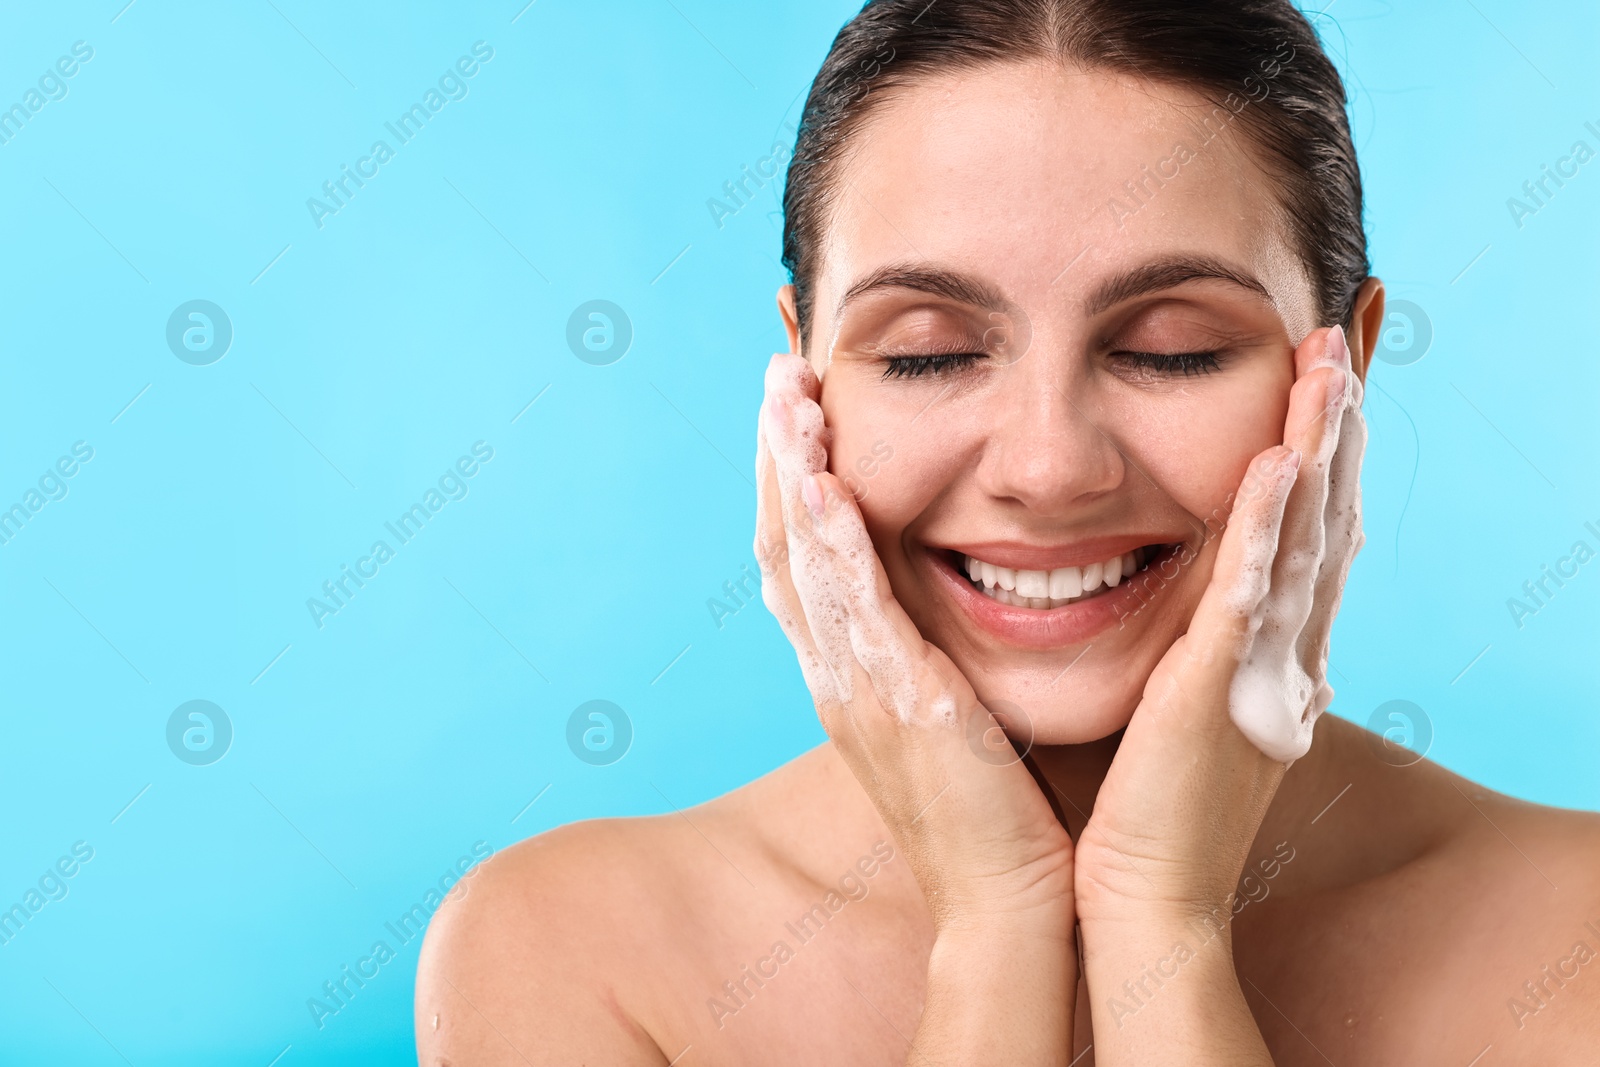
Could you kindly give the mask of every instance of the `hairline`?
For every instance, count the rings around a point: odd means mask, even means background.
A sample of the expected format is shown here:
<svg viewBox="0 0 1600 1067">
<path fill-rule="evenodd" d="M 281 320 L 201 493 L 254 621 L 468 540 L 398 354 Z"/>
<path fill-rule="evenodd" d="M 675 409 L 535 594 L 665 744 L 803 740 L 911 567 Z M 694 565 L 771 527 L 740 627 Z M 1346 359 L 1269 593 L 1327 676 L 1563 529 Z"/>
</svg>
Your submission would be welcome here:
<svg viewBox="0 0 1600 1067">
<path fill-rule="evenodd" d="M 826 235 L 833 220 L 841 184 L 849 180 L 843 175 L 863 146 L 863 132 L 906 92 L 941 76 L 966 74 L 993 68 L 1034 63 L 1051 63 L 1087 74 L 1098 73 L 1182 89 L 1207 105 L 1226 106 L 1207 95 L 1210 88 L 1176 77 L 1152 74 L 1106 62 L 1086 61 L 1036 39 L 1008 56 L 963 55 L 945 59 L 937 66 L 914 62 L 883 78 L 872 90 L 872 95 L 887 98 L 863 105 L 834 129 L 835 157 L 815 162 L 814 208 L 817 228 L 810 246 L 812 262 L 809 281 L 814 289 L 827 245 Z M 1325 279 L 1321 278 L 1322 265 L 1301 243 L 1287 187 L 1298 175 L 1281 166 L 1270 146 L 1264 143 L 1245 120 L 1242 151 L 1261 172 L 1271 189 L 1271 215 L 1312 290 L 1312 299 L 1320 317 Z M 813 297 L 797 325 L 802 348 L 812 338 L 818 303 Z"/>
</svg>

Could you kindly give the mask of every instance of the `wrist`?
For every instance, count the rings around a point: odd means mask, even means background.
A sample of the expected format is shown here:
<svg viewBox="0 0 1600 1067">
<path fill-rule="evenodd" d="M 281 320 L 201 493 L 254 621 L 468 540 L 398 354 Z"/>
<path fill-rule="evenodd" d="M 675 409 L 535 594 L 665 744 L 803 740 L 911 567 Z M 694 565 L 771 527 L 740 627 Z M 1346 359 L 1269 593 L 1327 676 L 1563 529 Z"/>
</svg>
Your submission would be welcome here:
<svg viewBox="0 0 1600 1067">
<path fill-rule="evenodd" d="M 1226 907 L 1212 910 L 1189 910 L 1165 909 L 1115 916 L 1081 917 L 1078 936 L 1082 939 L 1085 957 L 1094 971 L 1096 962 L 1107 970 L 1136 971 L 1147 965 L 1154 967 L 1163 960 L 1176 959 L 1167 969 L 1204 970 L 1217 966 L 1231 972 L 1233 967 L 1231 915 Z"/>
<path fill-rule="evenodd" d="M 1156 919 L 1084 922 L 1080 928 L 1091 1008 L 1100 1049 L 1109 1058 L 1127 1054 L 1144 1063 L 1178 1062 L 1159 1057 L 1158 1050 L 1185 1047 L 1192 1051 L 1181 1061 L 1190 1064 L 1270 1064 L 1252 1015 L 1244 999 L 1232 952 L 1231 927 L 1171 915 Z"/>
<path fill-rule="evenodd" d="M 1056 894 L 1045 894 L 1036 899 L 1005 898 L 997 900 L 967 895 L 958 900 L 951 895 L 925 894 L 933 918 L 936 940 L 959 946 L 998 945 L 1012 947 L 1040 941 L 1071 942 L 1075 935 L 1077 917 L 1072 892 L 1068 889 Z"/>
<path fill-rule="evenodd" d="M 1070 926 L 993 921 L 955 924 L 938 931 L 929 959 L 922 1019 L 912 1046 L 911 1062 L 936 1065 L 958 1064 L 962 1067 L 1007 1067 L 1019 1063 L 1067 1063 L 1072 1045 L 1073 1006 L 1079 979 L 1076 946 Z"/>
<path fill-rule="evenodd" d="M 1062 908 L 1057 913 L 1046 915 L 1003 914 L 946 916 L 935 921 L 935 943 L 952 953 L 994 956 L 999 955 L 1049 953 L 1064 945 L 1076 955 L 1076 926 L 1070 909 Z"/>
<path fill-rule="evenodd" d="M 1147 931 L 1165 936 L 1174 933 L 1192 931 L 1203 940 L 1209 940 L 1230 930 L 1233 917 L 1249 901 L 1221 885 L 1185 886 L 1168 885 L 1157 888 L 1146 883 L 1144 892 L 1127 891 L 1127 887 L 1110 887 L 1099 880 L 1083 878 L 1081 872 L 1074 888 L 1077 922 L 1111 930 Z"/>
</svg>

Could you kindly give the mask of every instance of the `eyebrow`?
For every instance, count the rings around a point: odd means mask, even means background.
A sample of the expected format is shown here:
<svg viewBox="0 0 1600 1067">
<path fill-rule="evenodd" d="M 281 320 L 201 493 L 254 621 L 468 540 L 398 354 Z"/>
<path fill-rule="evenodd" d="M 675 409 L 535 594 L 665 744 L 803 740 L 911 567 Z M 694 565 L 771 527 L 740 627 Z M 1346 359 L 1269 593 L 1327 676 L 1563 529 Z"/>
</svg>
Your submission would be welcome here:
<svg viewBox="0 0 1600 1067">
<path fill-rule="evenodd" d="M 1170 289 L 1194 280 L 1219 280 L 1248 290 L 1270 304 L 1275 303 L 1265 286 L 1252 275 L 1212 256 L 1180 255 L 1157 260 L 1121 272 L 1102 283 L 1085 302 L 1085 311 L 1093 316 L 1129 299 Z M 890 289 L 905 289 L 939 296 L 973 306 L 995 309 L 1007 309 L 1014 305 L 997 288 L 979 278 L 949 269 L 911 264 L 891 264 L 875 271 L 850 286 L 838 304 L 836 319 L 854 301 L 864 295 Z"/>
<path fill-rule="evenodd" d="M 1252 275 L 1213 257 L 1201 255 L 1183 255 L 1159 260 L 1130 269 L 1112 277 L 1098 287 L 1084 304 L 1090 315 L 1098 314 L 1131 298 L 1162 291 L 1196 280 L 1218 280 L 1249 290 L 1269 304 L 1275 303 L 1264 285 Z"/>
<path fill-rule="evenodd" d="M 863 295 L 890 289 L 906 289 L 943 297 L 973 306 L 998 309 L 1011 307 L 1011 303 L 997 288 L 982 280 L 953 270 L 909 264 L 892 264 L 875 271 L 853 284 L 840 300 L 834 317 L 840 317 L 848 305 Z"/>
</svg>

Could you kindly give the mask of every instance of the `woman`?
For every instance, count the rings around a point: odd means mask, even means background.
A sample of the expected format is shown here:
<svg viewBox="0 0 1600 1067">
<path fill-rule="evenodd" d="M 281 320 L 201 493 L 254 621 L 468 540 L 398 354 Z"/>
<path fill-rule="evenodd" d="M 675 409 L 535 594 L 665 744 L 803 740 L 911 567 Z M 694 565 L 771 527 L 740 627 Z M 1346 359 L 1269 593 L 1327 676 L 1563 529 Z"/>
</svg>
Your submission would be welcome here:
<svg viewBox="0 0 1600 1067">
<path fill-rule="evenodd" d="M 1328 635 L 1360 533 L 1361 396 L 1385 300 L 1367 265 L 1359 183 L 1340 81 L 1304 17 L 1282 0 L 876 0 L 840 33 L 810 93 L 785 192 L 785 257 L 794 281 L 778 294 L 791 352 L 772 358 L 759 425 L 757 546 L 765 600 L 793 644 L 830 742 L 756 782 L 690 812 L 563 827 L 497 855 L 434 920 L 419 968 L 416 1027 L 423 1064 L 1592 1064 L 1600 1013 L 1600 819 L 1502 798 L 1428 763 L 1414 764 L 1325 710 Z"/>
</svg>

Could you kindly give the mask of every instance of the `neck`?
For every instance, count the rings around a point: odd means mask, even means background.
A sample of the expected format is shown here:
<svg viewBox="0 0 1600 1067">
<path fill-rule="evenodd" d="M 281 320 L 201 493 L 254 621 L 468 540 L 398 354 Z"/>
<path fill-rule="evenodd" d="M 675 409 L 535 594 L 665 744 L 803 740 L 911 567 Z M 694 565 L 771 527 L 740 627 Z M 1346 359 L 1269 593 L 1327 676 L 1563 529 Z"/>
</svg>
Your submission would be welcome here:
<svg viewBox="0 0 1600 1067">
<path fill-rule="evenodd" d="M 1425 762 L 1398 768 L 1376 757 L 1366 732 L 1332 715 L 1323 715 L 1317 723 L 1314 741 L 1307 755 L 1291 764 L 1258 830 L 1250 855 L 1251 863 L 1283 841 L 1294 847 L 1299 858 L 1292 882 L 1297 892 L 1344 886 L 1393 868 L 1437 841 L 1439 811 L 1420 800 L 1428 781 L 1436 783 L 1441 770 Z M 1088 744 L 1037 746 L 1027 755 L 1036 779 L 1048 790 L 1069 833 L 1076 840 L 1093 812 L 1096 797 L 1118 751 L 1122 736 L 1121 732 Z"/>
</svg>

